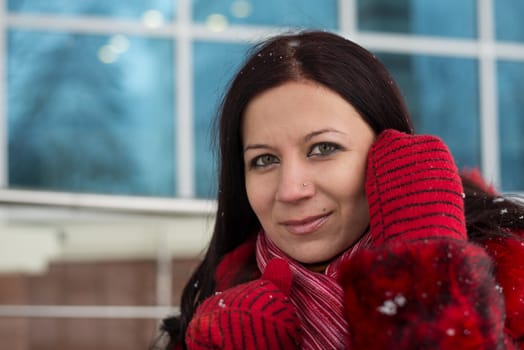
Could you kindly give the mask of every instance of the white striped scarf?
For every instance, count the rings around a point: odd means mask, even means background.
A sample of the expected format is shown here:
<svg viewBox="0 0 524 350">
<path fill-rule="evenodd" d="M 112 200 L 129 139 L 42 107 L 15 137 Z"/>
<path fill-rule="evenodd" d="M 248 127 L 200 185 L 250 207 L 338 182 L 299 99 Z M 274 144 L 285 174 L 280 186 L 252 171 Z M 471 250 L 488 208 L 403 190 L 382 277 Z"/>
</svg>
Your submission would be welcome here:
<svg viewBox="0 0 524 350">
<path fill-rule="evenodd" d="M 343 314 L 343 291 L 338 282 L 339 268 L 342 262 L 349 260 L 353 253 L 365 244 L 366 239 L 360 239 L 356 244 L 330 263 L 323 274 L 311 271 L 286 255 L 262 232 L 257 236 L 256 255 L 258 267 L 262 273 L 268 262 L 274 258 L 280 258 L 285 260 L 289 263 L 294 275 L 294 281 L 292 285 L 289 297 L 296 308 L 302 324 L 302 349 L 310 350 L 317 349 L 346 349 L 349 330 L 347 322 Z"/>
</svg>

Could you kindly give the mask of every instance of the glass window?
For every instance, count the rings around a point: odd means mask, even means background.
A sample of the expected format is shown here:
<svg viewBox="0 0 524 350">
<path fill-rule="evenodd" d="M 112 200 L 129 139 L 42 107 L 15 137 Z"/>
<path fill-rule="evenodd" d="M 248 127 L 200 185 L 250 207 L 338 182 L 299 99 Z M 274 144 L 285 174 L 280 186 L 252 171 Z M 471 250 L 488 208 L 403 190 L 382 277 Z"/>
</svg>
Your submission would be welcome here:
<svg viewBox="0 0 524 350">
<path fill-rule="evenodd" d="M 365 31 L 378 31 L 400 33 L 408 33 L 424 35 L 471 38 L 476 36 L 476 0 L 463 0 L 459 1 L 451 0 L 432 1 L 418 0 L 399 0 L 395 1 L 385 0 L 357 0 L 358 28 Z"/>
<path fill-rule="evenodd" d="M 174 0 L 113 0 L 109 1 L 91 0 L 77 0 L 73 1 L 67 0 L 7 0 L 8 10 L 12 12 L 25 13 L 54 14 L 66 15 L 73 14 L 104 16 L 118 17 L 123 18 L 141 18 L 151 24 L 155 21 L 157 23 L 163 20 L 172 19 L 174 11 L 173 4 Z"/>
<path fill-rule="evenodd" d="M 215 136 L 213 127 L 220 103 L 228 84 L 245 59 L 248 45 L 242 44 L 229 44 L 198 42 L 194 44 L 194 103 L 195 151 L 196 187 L 196 197 L 215 197 L 216 193 L 218 160 L 216 151 L 213 146 Z"/>
<path fill-rule="evenodd" d="M 336 29 L 338 20 L 337 7 L 337 1 L 333 0 L 307 0 L 293 1 L 271 0 L 218 0 L 214 1 L 200 0 L 194 0 L 193 15 L 195 21 L 205 23 L 213 30 L 220 30 L 230 24 L 268 25 L 298 27 L 307 27 L 331 29 Z"/>
<path fill-rule="evenodd" d="M 165 196 L 174 196 L 174 169 L 173 42 L 169 40 L 125 36 L 79 35 L 67 33 L 45 33 L 16 30 L 8 33 L 8 125 L 9 187 L 51 190 Z"/>
<path fill-rule="evenodd" d="M 417 133 L 434 134 L 443 138 L 452 152 L 459 168 L 480 166 L 480 138 L 477 61 L 472 59 L 450 58 L 427 56 L 414 56 L 390 54 L 377 55 L 392 73 L 406 99 Z"/>
<path fill-rule="evenodd" d="M 515 41 L 524 42 L 524 23 L 523 19 L 524 11 L 524 2 L 521 0 L 497 0 L 493 2 L 495 9 L 495 23 L 496 37 L 498 40 Z"/>
<path fill-rule="evenodd" d="M 520 62 L 500 61 L 498 64 L 499 111 L 500 152 L 501 166 L 501 183 L 503 190 L 507 191 L 516 190 L 522 191 L 524 188 L 524 133 L 524 96 L 522 92 L 524 89 L 524 63 Z"/>
</svg>

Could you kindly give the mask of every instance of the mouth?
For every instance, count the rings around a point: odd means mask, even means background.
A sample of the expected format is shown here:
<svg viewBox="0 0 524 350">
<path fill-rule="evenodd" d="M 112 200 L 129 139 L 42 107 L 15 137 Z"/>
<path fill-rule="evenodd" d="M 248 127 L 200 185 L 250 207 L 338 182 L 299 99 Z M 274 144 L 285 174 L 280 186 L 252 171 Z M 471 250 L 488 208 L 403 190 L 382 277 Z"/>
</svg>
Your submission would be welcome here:
<svg viewBox="0 0 524 350">
<path fill-rule="evenodd" d="M 324 214 L 317 216 L 313 216 L 302 219 L 296 220 L 288 220 L 280 223 L 287 229 L 287 231 L 293 234 L 308 234 L 314 232 L 320 228 L 328 219 L 331 213 L 326 213 L 328 214 Z"/>
</svg>

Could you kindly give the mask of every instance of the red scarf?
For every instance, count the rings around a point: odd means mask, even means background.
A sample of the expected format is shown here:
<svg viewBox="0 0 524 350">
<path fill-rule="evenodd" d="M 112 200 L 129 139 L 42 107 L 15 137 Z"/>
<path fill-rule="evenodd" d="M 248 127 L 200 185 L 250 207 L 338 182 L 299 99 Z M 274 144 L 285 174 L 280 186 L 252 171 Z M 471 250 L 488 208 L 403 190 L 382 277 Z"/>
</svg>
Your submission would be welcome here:
<svg viewBox="0 0 524 350">
<path fill-rule="evenodd" d="M 343 291 L 338 282 L 340 264 L 349 259 L 359 248 L 365 244 L 366 238 L 361 239 L 353 246 L 329 264 L 324 273 L 319 273 L 309 270 L 285 254 L 271 241 L 267 237 L 263 231 L 258 236 L 256 244 L 256 257 L 260 271 L 264 271 L 267 264 L 272 258 L 281 258 L 289 262 L 294 278 L 289 298 L 296 308 L 302 324 L 303 349 L 345 349 L 349 333 L 348 324 L 343 315 Z"/>
</svg>

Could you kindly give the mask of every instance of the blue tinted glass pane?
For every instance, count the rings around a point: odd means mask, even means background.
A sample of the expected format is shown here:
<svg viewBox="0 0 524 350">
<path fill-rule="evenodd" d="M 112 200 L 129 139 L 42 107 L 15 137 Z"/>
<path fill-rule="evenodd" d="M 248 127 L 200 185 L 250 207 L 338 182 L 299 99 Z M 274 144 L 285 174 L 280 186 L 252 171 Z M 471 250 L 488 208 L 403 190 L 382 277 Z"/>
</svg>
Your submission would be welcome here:
<svg viewBox="0 0 524 350">
<path fill-rule="evenodd" d="M 517 41 L 524 42 L 524 1 L 520 0 L 497 0 L 493 2 L 495 9 L 495 23 L 496 37 L 498 40 Z"/>
<path fill-rule="evenodd" d="M 22 1 L 18 0 L 8 0 L 8 10 L 14 12 L 51 14 L 66 14 L 89 15 L 107 16 L 127 18 L 143 18 L 144 20 L 162 17 L 169 20 L 173 19 L 174 7 L 174 0 L 112 0 L 108 1 L 92 0 L 44 0 L 26 0 Z"/>
<path fill-rule="evenodd" d="M 498 62 L 499 116 L 500 147 L 501 171 L 501 183 L 503 190 L 513 190 L 524 191 L 524 116 L 524 63 L 520 62 Z"/>
<path fill-rule="evenodd" d="M 193 0 L 193 16 L 195 21 L 207 23 L 210 28 L 217 30 L 230 23 L 235 24 L 270 25 L 297 27 L 309 27 L 329 29 L 336 29 L 338 21 L 337 18 L 337 0 L 302 0 L 298 1 L 278 0 L 218 0 L 214 1 L 200 0 Z"/>
<path fill-rule="evenodd" d="M 392 73 L 406 99 L 417 133 L 433 134 L 442 137 L 451 150 L 459 167 L 480 167 L 480 134 L 477 61 L 472 59 L 448 58 L 425 56 L 414 56 L 387 54 L 377 55 Z"/>
<path fill-rule="evenodd" d="M 217 152 L 213 147 L 214 133 L 214 120 L 217 114 L 219 105 L 229 82 L 244 60 L 248 46 L 240 44 L 224 44 L 199 42 L 194 44 L 194 107 L 195 147 L 196 191 L 197 197 L 215 197 L 217 181 Z"/>
<path fill-rule="evenodd" d="M 417 0 L 357 0 L 358 26 L 359 30 L 403 33 L 410 33 L 414 34 L 471 38 L 476 36 L 476 0 L 441 0 L 437 1 Z"/>
<path fill-rule="evenodd" d="M 173 54 L 173 41 L 119 36 L 90 36 L 61 33 L 42 33 L 26 31 L 11 31 L 8 38 L 8 96 L 9 186 L 36 189 L 108 193 L 170 196 L 174 194 Z"/>
</svg>

